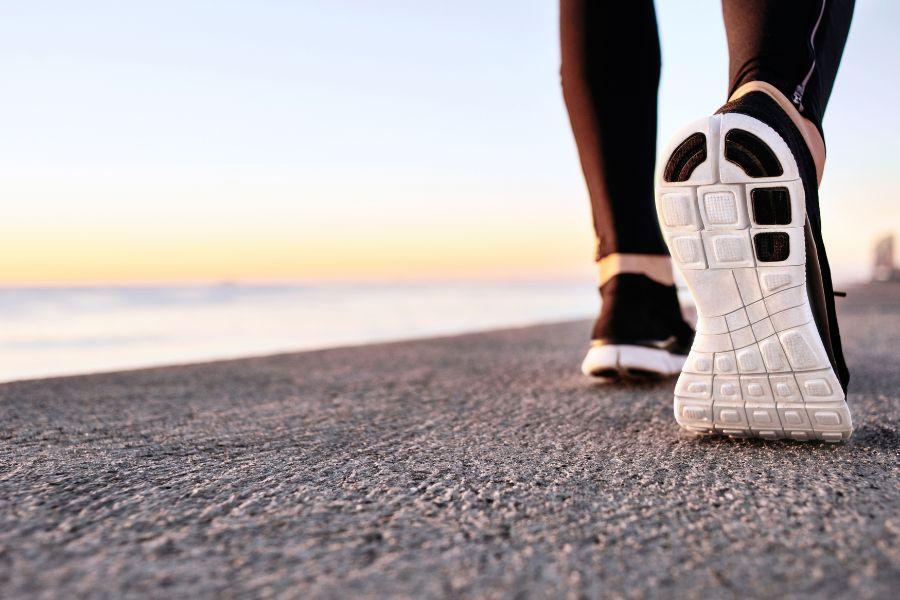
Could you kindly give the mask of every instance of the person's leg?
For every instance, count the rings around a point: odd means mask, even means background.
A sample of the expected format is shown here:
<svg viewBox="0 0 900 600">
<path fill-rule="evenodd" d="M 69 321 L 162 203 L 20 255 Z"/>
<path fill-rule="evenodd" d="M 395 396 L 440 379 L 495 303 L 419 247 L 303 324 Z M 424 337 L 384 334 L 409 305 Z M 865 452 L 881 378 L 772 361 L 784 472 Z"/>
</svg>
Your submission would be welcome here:
<svg viewBox="0 0 900 600">
<path fill-rule="evenodd" d="M 675 417 L 683 427 L 700 431 L 771 438 L 844 440 L 853 430 L 846 398 L 848 375 L 842 354 L 828 266 L 821 234 L 818 199 L 818 181 L 824 161 L 822 118 L 834 81 L 849 26 L 853 2 L 830 0 L 723 0 L 731 60 L 731 99 L 717 113 L 686 126 L 668 146 L 657 185 L 660 199 L 659 218 L 677 263 L 694 297 L 698 312 L 698 333 L 675 390 Z"/>
<path fill-rule="evenodd" d="M 666 265 L 666 259 L 657 264 L 652 258 L 668 256 L 654 217 L 652 180 L 656 154 L 657 92 L 660 74 L 660 51 L 653 0 L 635 0 L 628 2 L 601 2 L 590 0 L 560 0 L 561 74 L 562 87 L 590 198 L 597 243 L 596 259 L 600 261 L 614 254 L 652 257 L 647 262 L 655 277 L 658 264 Z M 670 268 L 667 275 L 660 275 L 665 283 L 671 283 Z"/>
<path fill-rule="evenodd" d="M 729 47 L 729 96 L 732 100 L 752 91 L 761 91 L 773 97 L 791 117 L 800 130 L 815 160 L 819 182 L 824 168 L 825 154 L 822 121 L 832 90 L 849 31 L 855 0 L 798 0 L 787 2 L 776 0 L 723 0 L 723 14 Z"/>
<path fill-rule="evenodd" d="M 560 0 L 560 14 L 562 87 L 590 198 L 597 243 L 596 254 L 603 305 L 592 335 L 594 346 L 665 340 L 676 334 L 681 340 L 691 332 L 682 320 L 673 282 L 671 262 L 655 218 L 653 179 L 656 150 L 657 94 L 660 72 L 660 51 L 653 0 L 635 0 L 627 2 L 601 2 L 589 0 Z M 617 351 L 608 349 L 591 355 L 600 362 L 589 360 L 583 365 L 586 372 L 609 375 L 603 365 L 610 357 L 616 367 Z"/>
</svg>

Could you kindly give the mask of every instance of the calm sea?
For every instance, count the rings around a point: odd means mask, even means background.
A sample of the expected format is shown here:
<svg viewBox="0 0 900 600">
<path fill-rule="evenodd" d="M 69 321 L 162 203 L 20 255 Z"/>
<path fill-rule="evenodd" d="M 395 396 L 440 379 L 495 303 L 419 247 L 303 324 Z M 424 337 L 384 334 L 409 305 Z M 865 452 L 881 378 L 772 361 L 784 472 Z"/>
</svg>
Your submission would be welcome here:
<svg viewBox="0 0 900 600">
<path fill-rule="evenodd" d="M 41 288 L 0 288 L 0 381 L 171 364 L 454 333 L 591 316 L 598 306 L 592 283 L 471 283 L 255 285 Z"/>
</svg>

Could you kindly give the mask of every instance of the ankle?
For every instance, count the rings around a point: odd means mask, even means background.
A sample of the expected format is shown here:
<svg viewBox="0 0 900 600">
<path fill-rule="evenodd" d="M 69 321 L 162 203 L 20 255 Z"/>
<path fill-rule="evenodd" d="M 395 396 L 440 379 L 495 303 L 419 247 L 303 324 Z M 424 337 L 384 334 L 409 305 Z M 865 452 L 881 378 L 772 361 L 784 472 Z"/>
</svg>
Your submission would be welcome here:
<svg viewBox="0 0 900 600">
<path fill-rule="evenodd" d="M 671 258 L 667 255 L 637 254 L 614 253 L 604 257 L 597 261 L 598 267 L 598 286 L 602 287 L 608 281 L 617 275 L 627 273 L 643 275 L 656 282 L 668 286 L 674 285 L 674 279 Z"/>
<path fill-rule="evenodd" d="M 800 113 L 787 97 L 772 84 L 761 81 L 751 81 L 740 86 L 728 100 L 731 101 L 752 92 L 763 92 L 777 102 L 798 128 L 813 158 L 816 167 L 817 181 L 821 185 L 826 155 L 824 140 L 819 130 L 813 122 L 804 117 Z"/>
</svg>

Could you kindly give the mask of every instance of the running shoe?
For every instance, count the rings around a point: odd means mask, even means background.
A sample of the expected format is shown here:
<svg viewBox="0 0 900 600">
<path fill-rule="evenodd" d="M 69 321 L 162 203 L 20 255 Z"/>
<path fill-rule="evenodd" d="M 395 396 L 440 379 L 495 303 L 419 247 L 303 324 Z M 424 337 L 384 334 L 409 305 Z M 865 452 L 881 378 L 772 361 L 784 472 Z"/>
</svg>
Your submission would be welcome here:
<svg viewBox="0 0 900 600">
<path fill-rule="evenodd" d="M 674 286 L 663 285 L 642 274 L 621 273 L 612 277 L 600 287 L 601 311 L 593 329 L 591 345 L 582 365 L 582 373 L 608 381 L 670 377 L 678 374 L 687 357 L 694 331 L 683 319 Z"/>
<path fill-rule="evenodd" d="M 851 436 L 853 422 L 845 399 L 849 376 L 841 348 L 829 267 L 822 240 L 815 164 L 799 130 L 779 104 L 765 93 L 755 91 L 723 106 L 715 115 L 696 121 L 678 133 L 664 152 L 657 178 L 656 202 L 660 225 L 674 261 L 686 281 L 696 305 L 698 317 L 696 336 L 675 388 L 674 417 L 682 427 L 696 432 L 771 439 L 843 441 Z"/>
</svg>

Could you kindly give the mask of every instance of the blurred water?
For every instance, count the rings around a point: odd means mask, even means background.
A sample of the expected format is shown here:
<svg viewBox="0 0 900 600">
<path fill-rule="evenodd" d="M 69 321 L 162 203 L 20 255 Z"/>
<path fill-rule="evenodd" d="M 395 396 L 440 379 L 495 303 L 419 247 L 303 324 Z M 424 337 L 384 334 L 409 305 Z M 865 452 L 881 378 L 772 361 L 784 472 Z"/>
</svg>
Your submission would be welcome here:
<svg viewBox="0 0 900 600">
<path fill-rule="evenodd" d="M 597 310 L 596 292 L 590 283 L 426 283 L 404 284 L 325 284 L 264 286 L 236 285 L 139 287 L 0 288 L 0 381 L 178 363 L 452 333 L 590 316 Z"/>
</svg>

